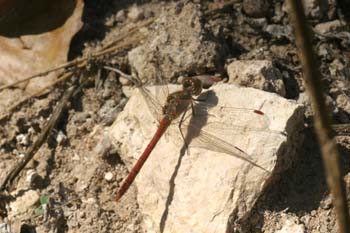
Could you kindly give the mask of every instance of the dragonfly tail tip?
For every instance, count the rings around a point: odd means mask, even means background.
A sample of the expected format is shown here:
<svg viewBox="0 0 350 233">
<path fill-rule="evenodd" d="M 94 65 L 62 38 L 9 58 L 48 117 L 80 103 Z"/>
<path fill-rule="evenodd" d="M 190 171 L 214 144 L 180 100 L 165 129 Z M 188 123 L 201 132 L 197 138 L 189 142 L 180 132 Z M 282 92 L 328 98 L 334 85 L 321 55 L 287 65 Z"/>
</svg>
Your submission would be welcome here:
<svg viewBox="0 0 350 233">
<path fill-rule="evenodd" d="M 115 197 L 115 201 L 118 203 L 120 200 L 122 196 L 121 194 L 120 196 L 119 192 Z"/>
</svg>

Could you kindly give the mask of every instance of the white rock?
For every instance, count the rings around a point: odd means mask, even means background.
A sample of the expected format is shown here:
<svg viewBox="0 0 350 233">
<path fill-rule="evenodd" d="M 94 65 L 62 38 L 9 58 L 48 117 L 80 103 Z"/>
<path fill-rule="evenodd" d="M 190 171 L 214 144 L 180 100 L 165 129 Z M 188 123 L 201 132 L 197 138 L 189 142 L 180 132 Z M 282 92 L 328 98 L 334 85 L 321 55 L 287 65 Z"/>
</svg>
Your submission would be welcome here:
<svg viewBox="0 0 350 233">
<path fill-rule="evenodd" d="M 81 159 L 79 155 L 75 152 L 74 151 L 72 158 L 73 161 L 80 161 Z"/>
<path fill-rule="evenodd" d="M 265 31 L 274 37 L 278 39 L 282 39 L 287 38 L 290 40 L 292 40 L 293 39 L 292 34 L 292 29 L 290 26 L 286 25 L 272 24 L 268 24 L 264 29 Z"/>
<path fill-rule="evenodd" d="M 350 99 L 347 95 L 343 94 L 341 94 L 337 96 L 336 100 L 337 106 L 349 114 L 350 112 Z"/>
<path fill-rule="evenodd" d="M 111 181 L 113 178 L 114 177 L 112 172 L 106 172 L 104 176 L 104 179 L 108 181 Z"/>
<path fill-rule="evenodd" d="M 142 9 L 136 5 L 133 5 L 129 10 L 128 15 L 127 13 L 127 17 L 131 20 L 136 22 L 137 21 L 143 18 L 144 17 L 144 13 Z"/>
<path fill-rule="evenodd" d="M 20 134 L 16 136 L 16 139 L 19 144 L 26 146 L 29 144 L 28 138 L 28 134 Z"/>
<path fill-rule="evenodd" d="M 335 33 L 339 31 L 343 25 L 342 24 L 339 20 L 333 20 L 335 21 L 331 21 L 318 24 L 314 27 L 314 31 L 319 34 L 324 35 L 330 34 L 331 33 Z"/>
<path fill-rule="evenodd" d="M 227 72 L 229 76 L 229 82 L 243 86 L 249 87 L 253 87 L 259 89 L 272 92 L 275 92 L 284 97 L 286 93 L 284 84 L 282 79 L 282 75 L 278 69 L 274 67 L 271 61 L 265 60 L 237 60 L 229 64 L 227 68 Z"/>
<path fill-rule="evenodd" d="M 10 233 L 12 232 L 11 229 L 10 225 L 7 223 L 0 223 L 0 233 Z"/>
<path fill-rule="evenodd" d="M 297 103 L 304 105 L 304 106 L 311 105 L 309 96 L 304 92 L 302 92 L 301 94 L 300 92 L 298 99 L 297 98 Z"/>
<path fill-rule="evenodd" d="M 93 152 L 100 156 L 101 158 L 105 158 L 108 155 L 112 148 L 112 143 L 111 145 L 110 138 L 108 136 L 103 134 L 100 138 L 99 142 L 97 144 L 93 150 Z"/>
<path fill-rule="evenodd" d="M 22 213 L 23 213 L 29 209 L 31 207 L 37 202 L 38 202 L 40 197 L 38 193 L 39 192 L 37 192 L 33 190 L 28 190 L 30 191 L 25 192 L 22 196 L 18 197 L 15 201 L 10 203 L 11 212 L 15 215 Z"/>
<path fill-rule="evenodd" d="M 27 169 L 26 176 L 26 180 L 30 185 L 34 180 L 37 175 L 38 176 L 37 172 L 33 169 L 29 169 L 28 171 Z"/>
<path fill-rule="evenodd" d="M 305 233 L 305 226 L 302 224 L 300 224 L 295 221 L 288 219 L 286 220 L 285 221 L 283 227 L 279 230 L 274 233 Z"/>
<path fill-rule="evenodd" d="M 115 17 L 115 19 L 117 22 L 121 22 L 125 21 L 126 18 L 125 11 L 126 10 L 122 9 L 118 11 Z"/>
<path fill-rule="evenodd" d="M 167 10 L 162 11 L 153 24 L 148 33 L 147 39 L 139 46 L 131 50 L 128 54 L 128 62 L 131 68 L 136 71 L 142 81 L 154 80 L 160 76 L 169 80 L 177 78 L 181 74 L 202 74 L 204 70 L 213 70 L 216 66 L 217 60 L 220 56 L 224 56 L 223 52 L 222 45 L 216 41 L 210 39 L 202 35 L 206 31 L 203 19 L 203 12 L 199 4 L 188 2 L 181 7 L 181 12 L 177 14 L 175 4 Z"/>
<path fill-rule="evenodd" d="M 301 1 L 303 2 L 304 13 L 307 17 L 312 18 L 320 18 L 322 14 L 318 0 L 305 0 Z"/>
<path fill-rule="evenodd" d="M 57 135 L 56 138 L 56 140 L 59 145 L 63 145 L 67 140 L 67 136 L 60 130 Z"/>
<path fill-rule="evenodd" d="M 201 148 L 191 147 L 187 153 L 176 123 L 168 129 L 169 134 L 164 136 L 157 145 L 136 179 L 136 184 L 138 188 L 138 201 L 140 208 L 144 215 L 145 227 L 148 232 L 159 232 L 161 228 L 165 232 L 226 232 L 231 223 L 249 215 L 251 209 L 263 190 L 271 183 L 272 175 L 244 161 L 228 154 L 213 151 L 220 140 L 208 145 L 211 150 Z M 244 88 L 226 84 L 214 86 L 212 93 L 208 94 L 206 102 L 213 104 L 218 101 L 217 106 L 211 106 L 208 112 L 210 117 L 206 126 L 201 128 L 246 151 L 256 163 L 270 171 L 286 169 L 281 167 L 284 162 L 290 160 L 293 155 L 293 141 L 303 120 L 303 108 L 294 102 L 282 98 L 277 95 L 250 88 Z M 146 146 L 155 132 L 157 125 L 156 121 L 150 112 L 139 91 L 136 91 L 111 128 L 110 135 L 127 166 L 131 168 Z M 264 103 L 262 109 L 264 116 L 253 114 L 254 121 L 250 121 L 248 112 L 244 113 L 236 108 L 258 108 Z M 279 131 L 287 131 L 288 137 L 282 135 Z M 275 167 L 277 160 L 281 162 L 280 167 Z M 219 128 L 218 122 L 223 122 L 223 126 Z M 241 131 L 248 122 L 247 129 Z M 257 130 L 248 130 L 250 126 Z"/>
</svg>

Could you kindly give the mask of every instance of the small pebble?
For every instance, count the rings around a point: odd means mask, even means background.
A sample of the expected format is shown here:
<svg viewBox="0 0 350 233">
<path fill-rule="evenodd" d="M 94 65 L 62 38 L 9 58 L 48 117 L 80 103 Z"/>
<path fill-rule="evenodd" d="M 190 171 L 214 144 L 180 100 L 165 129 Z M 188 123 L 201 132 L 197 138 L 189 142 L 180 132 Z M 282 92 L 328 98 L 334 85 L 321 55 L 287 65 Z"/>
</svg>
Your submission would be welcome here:
<svg viewBox="0 0 350 233">
<path fill-rule="evenodd" d="M 115 19 L 117 22 L 121 22 L 125 21 L 126 17 L 125 12 L 124 10 L 119 10 L 121 11 L 118 11 L 115 17 Z"/>
<path fill-rule="evenodd" d="M 28 139 L 28 135 L 22 134 L 20 134 L 16 136 L 16 138 L 17 142 L 21 145 L 27 146 L 29 143 Z"/>
<path fill-rule="evenodd" d="M 317 213 L 315 210 L 312 210 L 310 214 L 312 217 L 315 217 Z"/>
<path fill-rule="evenodd" d="M 91 115 L 91 114 L 87 112 L 81 112 L 77 113 L 73 116 L 72 121 L 76 124 L 82 124 L 86 122 L 89 117 L 90 119 Z"/>
<path fill-rule="evenodd" d="M 321 13 L 323 13 L 321 8 L 324 8 L 319 6 L 322 4 L 323 5 L 321 1 L 315 0 L 302 0 L 303 4 L 304 13 L 307 18 L 321 18 L 323 14 Z M 326 4 L 328 4 L 328 1 L 326 1 Z"/>
<path fill-rule="evenodd" d="M 328 197 L 321 201 L 320 203 L 320 207 L 323 209 L 327 210 L 331 208 L 332 206 L 332 200 L 330 196 L 328 196 Z"/>
<path fill-rule="evenodd" d="M 144 18 L 144 14 L 143 10 L 139 7 L 138 7 L 135 5 L 131 7 L 127 15 L 128 18 L 132 21 L 137 22 L 135 21 L 142 20 Z"/>
<path fill-rule="evenodd" d="M 28 183 L 32 183 L 32 182 L 38 174 L 37 173 L 34 169 L 29 169 L 26 174 L 26 180 Z"/>
<path fill-rule="evenodd" d="M 110 17 L 106 19 L 105 24 L 107 27 L 113 27 L 115 22 L 115 18 L 114 17 Z"/>
<path fill-rule="evenodd" d="M 56 140 L 59 145 L 63 145 L 67 140 L 67 136 L 61 131 L 59 131 L 56 137 Z"/>
<path fill-rule="evenodd" d="M 252 17 L 257 18 L 264 17 L 267 15 L 270 4 L 270 1 L 268 0 L 244 0 L 243 3 L 243 9 L 246 14 Z"/>
<path fill-rule="evenodd" d="M 11 228 L 9 224 L 7 223 L 0 223 L 0 233 L 11 233 Z"/>
<path fill-rule="evenodd" d="M 39 192 L 37 192 L 33 190 L 28 190 L 30 191 L 25 192 L 22 196 L 18 197 L 15 201 L 11 202 L 10 205 L 11 210 L 18 213 L 22 213 L 29 210 L 34 204 L 38 202 L 40 197 L 38 193 Z"/>
<path fill-rule="evenodd" d="M 339 20 L 335 20 L 333 21 L 325 22 L 317 24 L 314 28 L 314 31 L 319 34 L 324 35 L 326 35 L 330 33 L 336 33 L 336 32 L 341 30 L 342 26 L 342 24 Z"/>
<path fill-rule="evenodd" d="M 293 38 L 292 35 L 292 31 L 291 27 L 283 25 L 283 26 L 275 24 L 269 24 L 265 29 L 265 31 L 275 38 L 278 39 L 282 39 L 286 38 L 290 40 L 294 39 Z"/>
<path fill-rule="evenodd" d="M 93 150 L 95 154 L 97 154 L 103 158 L 107 156 L 112 148 L 113 147 L 111 142 L 108 136 L 107 135 L 103 135 L 99 141 L 96 146 Z"/>
<path fill-rule="evenodd" d="M 110 181 L 113 179 L 113 173 L 111 172 L 107 172 L 106 174 L 105 172 L 104 178 L 105 180 Z"/>
<path fill-rule="evenodd" d="M 79 155 L 76 153 L 74 153 L 72 159 L 74 161 L 79 161 L 80 159 Z"/>
</svg>

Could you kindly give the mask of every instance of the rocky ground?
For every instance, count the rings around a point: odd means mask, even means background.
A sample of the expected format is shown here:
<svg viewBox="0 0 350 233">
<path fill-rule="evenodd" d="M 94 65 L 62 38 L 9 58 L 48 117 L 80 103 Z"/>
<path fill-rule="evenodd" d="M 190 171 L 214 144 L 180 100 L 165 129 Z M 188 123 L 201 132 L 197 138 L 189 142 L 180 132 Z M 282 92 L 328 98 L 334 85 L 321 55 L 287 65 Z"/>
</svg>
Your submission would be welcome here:
<svg viewBox="0 0 350 233">
<path fill-rule="evenodd" d="M 147 38 L 135 49 L 125 50 L 111 60 L 103 60 L 88 69 L 87 75 L 90 79 L 81 93 L 75 96 L 47 140 L 21 174 L 7 195 L 0 196 L 0 232 L 146 232 L 136 198 L 138 190 L 133 185 L 122 204 L 116 204 L 113 198 L 128 170 L 107 135 L 107 130 L 126 103 L 129 95 L 130 84 L 114 73 L 102 69 L 102 65 L 115 65 L 127 72 L 136 71 L 142 80 L 151 82 L 160 75 L 175 84 L 181 76 L 204 75 L 219 75 L 225 80 L 229 77 L 244 77 L 229 81 L 244 86 L 249 86 L 276 93 L 287 99 L 295 100 L 306 107 L 303 135 L 305 139 L 297 148 L 298 156 L 289 169 L 280 174 L 278 180 L 264 192 L 256 203 L 249 217 L 238 223 L 229 232 L 337 232 L 334 210 L 325 180 L 321 157 L 313 130 L 310 107 L 303 83 L 300 63 L 288 17 L 286 4 L 283 0 L 203 1 L 151 1 L 105 0 L 101 1 L 86 1 L 83 19 L 84 26 L 72 43 L 69 57 L 73 58 L 97 49 L 110 42 L 124 29 L 153 17 L 158 19 L 146 30 Z M 318 7 L 314 0 L 304 0 L 306 17 L 315 33 L 313 43 L 320 59 L 320 68 L 324 77 L 324 92 L 336 123 L 346 124 L 350 122 L 349 81 L 350 36 L 349 27 L 349 2 L 328 0 Z M 0 179 L 2 180 L 35 140 L 55 107 L 66 86 L 62 85 L 49 93 L 26 104 L 0 125 Z M 344 179 L 348 187 L 350 183 L 348 172 L 348 135 L 337 136 L 342 159 Z M 12 99 L 18 99 L 20 94 L 14 88 L 0 92 L 1 106 Z"/>
</svg>

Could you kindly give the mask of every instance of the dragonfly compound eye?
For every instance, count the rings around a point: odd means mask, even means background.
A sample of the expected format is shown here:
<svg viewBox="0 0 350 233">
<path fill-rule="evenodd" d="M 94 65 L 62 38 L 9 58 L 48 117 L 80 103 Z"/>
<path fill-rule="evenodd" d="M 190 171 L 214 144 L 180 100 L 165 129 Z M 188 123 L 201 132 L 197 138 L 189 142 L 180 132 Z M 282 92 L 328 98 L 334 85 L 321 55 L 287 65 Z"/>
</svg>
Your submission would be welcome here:
<svg viewBox="0 0 350 233">
<path fill-rule="evenodd" d="M 193 78 L 188 78 L 184 80 L 183 85 L 183 89 L 191 92 L 192 95 L 199 95 L 202 91 L 202 83 L 199 79 Z"/>
</svg>

